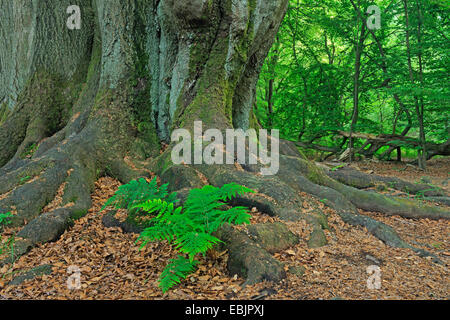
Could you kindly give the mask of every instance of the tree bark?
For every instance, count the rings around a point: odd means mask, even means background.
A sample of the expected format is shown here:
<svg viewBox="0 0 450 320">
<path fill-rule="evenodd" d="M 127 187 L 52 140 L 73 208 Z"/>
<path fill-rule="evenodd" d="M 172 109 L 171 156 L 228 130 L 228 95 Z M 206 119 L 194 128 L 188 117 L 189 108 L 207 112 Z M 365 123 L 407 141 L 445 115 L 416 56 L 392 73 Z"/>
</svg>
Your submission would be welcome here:
<svg viewBox="0 0 450 320">
<path fill-rule="evenodd" d="M 353 108 L 350 128 L 349 145 L 348 147 L 349 151 L 349 161 L 352 162 L 353 161 L 354 145 L 353 133 L 359 117 L 359 107 L 360 89 L 361 61 L 364 48 L 364 44 L 366 37 L 366 21 L 358 16 L 358 25 L 361 24 L 361 31 L 358 30 L 358 36 L 355 42 L 356 42 L 354 51 L 355 51 L 354 75 L 353 84 Z M 352 1 L 352 4 L 356 7 Z"/>
</svg>

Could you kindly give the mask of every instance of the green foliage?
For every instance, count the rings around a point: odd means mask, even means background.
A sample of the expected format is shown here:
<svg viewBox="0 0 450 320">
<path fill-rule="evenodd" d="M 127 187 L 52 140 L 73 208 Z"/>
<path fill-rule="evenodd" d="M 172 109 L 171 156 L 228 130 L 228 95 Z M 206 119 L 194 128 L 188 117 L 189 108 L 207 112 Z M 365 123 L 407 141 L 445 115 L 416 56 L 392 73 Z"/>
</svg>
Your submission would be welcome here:
<svg viewBox="0 0 450 320">
<path fill-rule="evenodd" d="M 33 143 L 25 149 L 21 155 L 21 158 L 28 158 L 32 157 L 32 156 L 35 152 L 37 150 L 38 146 L 36 143 Z"/>
<path fill-rule="evenodd" d="M 8 225 L 10 223 L 9 220 L 12 216 L 12 213 L 10 212 L 6 213 L 0 213 L 0 226 Z"/>
<path fill-rule="evenodd" d="M 338 170 L 346 166 L 344 163 L 343 165 L 339 165 L 332 168 L 331 167 L 331 171 L 333 171 L 333 172 Z"/>
<path fill-rule="evenodd" d="M 19 184 L 22 185 L 29 181 L 29 179 L 30 181 L 32 177 L 30 176 L 26 176 L 24 177 L 19 180 Z"/>
<path fill-rule="evenodd" d="M 160 280 L 160 287 L 165 292 L 174 285 L 178 283 L 194 270 L 196 264 L 195 257 L 199 254 L 204 254 L 221 240 L 211 235 L 226 223 L 239 225 L 250 222 L 250 215 L 245 207 L 234 207 L 227 210 L 225 202 L 239 195 L 242 195 L 253 191 L 245 187 L 234 184 L 227 184 L 221 188 L 206 186 L 201 189 L 192 189 L 183 207 L 175 208 L 174 203 L 163 199 L 150 199 L 132 206 L 132 209 L 140 209 L 152 215 L 157 214 L 151 221 L 151 225 L 142 232 L 138 240 L 141 244 L 141 248 L 150 242 L 166 240 L 182 253 L 187 255 L 188 259 L 179 256 L 177 260 L 172 260 L 161 275 Z"/>
<path fill-rule="evenodd" d="M 179 252 L 188 256 L 188 258 L 181 256 L 170 261 L 160 276 L 160 287 L 165 292 L 194 271 L 198 261 L 194 260 L 197 255 L 205 253 L 221 241 L 212 234 L 226 223 L 239 225 L 250 222 L 250 215 L 245 207 L 237 207 L 227 208 L 226 202 L 237 196 L 254 191 L 236 184 L 228 184 L 221 187 L 206 186 L 201 189 L 192 189 L 184 205 L 176 207 L 176 193 L 168 193 L 168 183 L 158 188 L 156 177 L 149 183 L 144 179 L 135 180 L 121 187 L 103 206 L 102 210 L 109 206 L 127 209 L 129 213 L 129 217 L 137 221 L 139 217 L 151 217 L 145 223 L 146 227 L 136 242 L 141 242 L 141 249 L 150 242 L 161 241 L 165 240 L 174 245 Z"/>
<path fill-rule="evenodd" d="M 338 135 L 337 130 L 350 131 L 354 111 L 354 92 L 358 91 L 357 119 L 352 131 L 374 134 L 403 134 L 420 141 L 420 128 L 424 129 L 427 142 L 441 143 L 449 140 L 449 126 L 448 107 L 450 100 L 450 88 L 448 84 L 450 48 L 449 6 L 442 1 L 426 0 L 412 0 L 407 2 L 409 24 L 406 23 L 404 1 L 374 0 L 347 1 L 333 0 L 290 0 L 288 11 L 272 48 L 264 64 L 258 84 L 255 113 L 263 127 L 279 129 L 282 137 L 291 140 L 345 150 L 349 141 Z M 358 14 L 358 10 L 364 15 L 369 5 L 377 5 L 381 12 L 381 29 L 372 31 L 362 27 L 365 22 Z M 400 141 L 394 141 L 408 157 L 415 157 L 423 148 Z M 356 48 L 362 38 L 361 57 L 358 73 L 356 69 Z M 355 139 L 355 149 L 359 148 L 365 143 L 364 139 Z M 359 86 L 355 88 L 355 74 L 359 74 Z M 409 45 L 406 41 L 406 30 L 409 30 Z M 411 68 L 408 64 L 409 56 L 411 61 Z M 423 117 L 423 125 L 419 122 Z"/>
<path fill-rule="evenodd" d="M 425 193 L 432 191 L 433 192 L 440 191 L 440 188 L 436 186 L 432 186 L 432 188 L 421 190 L 415 194 L 414 198 L 418 200 L 427 200 L 427 196 L 426 198 Z"/>
<path fill-rule="evenodd" d="M 179 256 L 175 259 L 169 260 L 169 263 L 163 271 L 160 276 L 160 287 L 164 293 L 170 289 L 170 288 L 180 283 L 182 279 L 184 279 L 190 274 L 195 271 L 195 267 L 198 263 L 198 261 L 191 261 L 182 256 Z"/>
<path fill-rule="evenodd" d="M 134 180 L 127 184 L 120 186 L 118 190 L 104 205 L 101 210 L 102 212 L 106 207 L 111 206 L 117 209 L 127 209 L 129 213 L 129 218 L 138 223 L 139 219 L 140 213 L 136 205 L 139 204 L 154 200 L 164 200 L 165 203 L 173 204 L 177 202 L 176 193 L 168 193 L 168 184 L 165 184 L 158 188 L 157 183 L 157 177 L 148 182 L 143 178 Z"/>
<path fill-rule="evenodd" d="M 0 235 L 0 255 L 1 257 L 4 253 L 8 253 L 11 257 L 13 260 L 14 256 L 14 253 L 15 235 L 10 236 L 5 240 L 1 234 Z M 13 213 L 10 212 L 6 213 L 0 213 L 0 228 L 2 227 L 10 224 L 10 217 L 11 219 Z"/>
</svg>

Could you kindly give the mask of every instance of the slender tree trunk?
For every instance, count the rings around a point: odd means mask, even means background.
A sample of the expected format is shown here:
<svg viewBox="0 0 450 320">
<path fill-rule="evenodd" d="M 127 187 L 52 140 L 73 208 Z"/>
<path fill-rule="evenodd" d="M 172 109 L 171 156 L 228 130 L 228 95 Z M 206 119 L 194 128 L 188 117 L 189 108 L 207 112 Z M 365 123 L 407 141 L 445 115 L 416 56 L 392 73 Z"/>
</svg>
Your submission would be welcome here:
<svg viewBox="0 0 450 320">
<path fill-rule="evenodd" d="M 355 49 L 355 62 L 354 67 L 355 71 L 354 75 L 353 98 L 353 109 L 351 123 L 350 127 L 349 148 L 349 161 L 352 162 L 353 160 L 353 154 L 354 144 L 353 133 L 359 117 L 359 104 L 360 86 L 361 64 L 361 60 L 364 48 L 366 25 L 365 21 L 358 18 L 358 21 L 363 23 L 361 29 Z"/>
<path fill-rule="evenodd" d="M 273 113 L 274 101 L 273 103 L 274 95 L 274 87 L 276 74 L 275 69 L 279 59 L 278 54 L 280 43 L 278 38 L 276 38 L 273 48 L 273 55 L 268 63 L 268 73 L 269 77 L 267 86 L 266 99 L 268 106 L 268 128 L 272 128 L 273 124 Z"/>
<path fill-rule="evenodd" d="M 269 79 L 268 84 L 267 100 L 268 106 L 268 127 L 271 128 L 272 128 L 273 124 L 273 101 L 274 79 Z"/>
<path fill-rule="evenodd" d="M 420 132 L 419 134 L 419 138 L 421 142 L 421 150 L 418 151 L 418 161 L 420 169 L 426 169 L 426 139 L 424 130 L 423 115 L 423 101 L 420 105 L 419 98 L 414 94 L 414 101 L 416 114 L 419 124 L 419 128 Z M 409 17 L 408 0 L 403 1 L 404 6 L 405 20 L 406 40 L 406 44 L 409 74 L 410 80 L 412 84 L 415 84 L 416 82 L 412 65 L 412 59 L 410 37 L 410 24 Z M 419 21 L 418 30 L 418 35 L 420 40 L 420 23 Z M 419 57 L 419 64 L 422 64 L 420 55 Z"/>
<path fill-rule="evenodd" d="M 419 122 L 419 127 L 420 133 L 419 131 L 421 145 L 421 149 L 419 155 L 419 165 L 421 169 L 426 169 L 427 152 L 426 145 L 426 137 L 424 123 L 424 99 L 422 94 L 419 100 L 420 101 L 419 108 L 416 112 L 418 116 Z M 423 89 L 424 84 L 423 79 L 423 66 L 422 49 L 423 51 L 422 44 L 422 21 L 423 19 L 420 6 L 420 2 L 416 2 L 417 7 L 418 21 L 417 32 L 417 36 L 419 49 L 418 53 L 419 71 L 419 81 Z"/>
</svg>

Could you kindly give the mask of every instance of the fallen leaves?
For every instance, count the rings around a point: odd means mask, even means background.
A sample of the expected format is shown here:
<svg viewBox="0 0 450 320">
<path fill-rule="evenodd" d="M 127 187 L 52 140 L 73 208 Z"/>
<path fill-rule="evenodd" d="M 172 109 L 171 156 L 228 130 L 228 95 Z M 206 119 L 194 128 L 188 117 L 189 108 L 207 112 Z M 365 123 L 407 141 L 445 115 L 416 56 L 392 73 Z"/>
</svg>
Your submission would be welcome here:
<svg viewBox="0 0 450 320">
<path fill-rule="evenodd" d="M 287 250 L 286 249 L 285 253 L 292 256 L 295 256 L 296 254 L 294 250 L 289 250 L 291 249 Z"/>
<path fill-rule="evenodd" d="M 337 297 L 352 299 L 447 299 L 450 293 L 448 264 L 450 253 L 448 237 L 450 233 L 450 224 L 445 221 L 434 221 L 428 220 L 410 221 L 400 217 L 388 217 L 375 213 L 361 212 L 394 227 L 404 239 L 422 243 L 424 248 L 438 255 L 447 265 L 441 266 L 419 257 L 412 250 L 390 248 L 368 233 L 365 229 L 352 227 L 344 223 L 340 217 L 322 203 L 305 194 L 300 194 L 304 199 L 302 212 L 306 214 L 313 214 L 318 208 L 328 215 L 330 229 L 325 232 L 329 245 L 318 249 L 309 249 L 306 242 L 313 228 L 304 221 L 285 222 L 289 229 L 303 239 L 296 246 L 275 254 L 274 257 L 282 262 L 286 271 L 292 267 L 305 268 L 302 276 L 289 273 L 287 279 L 278 285 L 268 282 L 242 288 L 243 280 L 236 275 L 228 276 L 226 268 L 228 257 L 227 251 L 213 251 L 203 257 L 197 271 L 167 294 L 163 294 L 158 287 L 158 277 L 168 261 L 177 255 L 167 242 L 150 244 L 141 250 L 135 243 L 137 235 L 124 233 L 118 228 L 105 228 L 101 222 L 102 215 L 99 211 L 104 202 L 115 192 L 120 184 L 111 178 L 102 178 L 96 184 L 96 189 L 92 196 L 93 208 L 57 241 L 39 246 L 18 260 L 13 266 L 0 267 L 0 274 L 9 274 L 0 280 L 0 299 L 250 299 L 254 298 L 275 299 L 327 299 Z M 21 286 L 7 286 L 12 277 L 11 271 L 17 273 L 43 264 L 52 264 L 53 273 L 24 282 Z M 373 291 L 366 288 L 367 275 L 366 267 L 379 261 L 382 279 L 382 289 Z M 80 290 L 69 290 L 66 283 L 69 275 L 66 269 L 70 266 L 79 266 L 82 286 Z M 251 223 L 280 222 L 278 218 L 266 215 L 253 208 Z M 123 220 L 126 216 L 126 212 L 119 210 L 116 216 Z"/>
</svg>

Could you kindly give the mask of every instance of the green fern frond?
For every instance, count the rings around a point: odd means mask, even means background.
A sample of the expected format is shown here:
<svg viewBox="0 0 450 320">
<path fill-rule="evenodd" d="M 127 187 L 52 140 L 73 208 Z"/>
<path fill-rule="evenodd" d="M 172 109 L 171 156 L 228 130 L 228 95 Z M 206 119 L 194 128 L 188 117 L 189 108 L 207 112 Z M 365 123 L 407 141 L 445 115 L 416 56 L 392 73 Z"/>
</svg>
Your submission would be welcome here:
<svg viewBox="0 0 450 320">
<path fill-rule="evenodd" d="M 195 267 L 198 263 L 198 261 L 191 261 L 182 256 L 179 256 L 175 259 L 171 259 L 166 267 L 163 271 L 160 277 L 159 281 L 160 281 L 159 285 L 163 292 L 167 292 L 170 288 L 178 284 L 190 274 L 195 271 Z"/>
<path fill-rule="evenodd" d="M 107 206 L 112 206 L 116 209 L 127 209 L 131 212 L 135 212 L 136 210 L 132 208 L 138 204 L 151 200 L 164 199 L 170 203 L 175 203 L 179 200 L 176 199 L 176 193 L 168 194 L 168 184 L 162 185 L 159 189 L 157 185 L 157 180 L 156 177 L 149 182 L 142 178 L 138 180 L 134 180 L 127 184 L 120 186 L 118 190 L 104 205 L 101 209 L 102 212 Z"/>
<path fill-rule="evenodd" d="M 9 224 L 9 220 L 12 216 L 12 213 L 10 212 L 6 212 L 8 213 L 0 213 L 0 226 Z"/>
<path fill-rule="evenodd" d="M 225 211 L 221 211 L 216 219 L 210 219 L 211 223 L 209 224 L 208 231 L 212 233 L 218 230 L 222 226 L 227 223 L 235 225 L 250 224 L 251 215 L 248 212 L 247 208 L 243 207 L 234 207 Z"/>
<path fill-rule="evenodd" d="M 232 184 L 226 184 L 223 186 L 218 190 L 220 194 L 221 200 L 226 201 L 231 200 L 231 199 L 236 197 L 239 195 L 241 196 L 247 193 L 254 193 L 254 191 L 244 186 L 238 185 L 234 183 L 230 183 Z"/>
<path fill-rule="evenodd" d="M 161 241 L 166 240 L 172 242 L 175 236 L 175 232 L 173 227 L 169 224 L 156 224 L 156 225 L 148 227 L 141 233 L 139 237 L 136 241 L 136 243 L 142 241 L 141 249 L 149 242 Z"/>
<path fill-rule="evenodd" d="M 180 252 L 188 254 L 191 262 L 197 254 L 201 253 L 205 253 L 215 245 L 221 241 L 217 238 L 207 233 L 189 232 L 180 236 L 175 240 L 176 248 L 180 250 Z"/>
<path fill-rule="evenodd" d="M 188 255 L 189 259 L 181 257 L 171 261 L 161 275 L 160 280 L 160 287 L 165 291 L 178 283 L 193 271 L 194 259 L 198 254 L 204 254 L 210 249 L 222 241 L 211 234 L 216 231 L 225 223 L 238 224 L 250 223 L 250 216 L 245 207 L 235 207 L 225 210 L 226 202 L 234 197 L 253 191 L 245 187 L 234 184 L 227 184 L 220 188 L 208 185 L 200 189 L 192 189 L 183 206 L 175 207 L 171 195 L 167 195 L 168 185 L 163 185 L 158 191 L 167 198 L 157 198 L 147 199 L 131 206 L 131 210 L 141 210 L 154 216 L 150 221 L 150 225 L 141 234 L 137 242 L 142 241 L 141 249 L 149 242 L 167 240 L 173 243 L 180 252 Z"/>
</svg>

